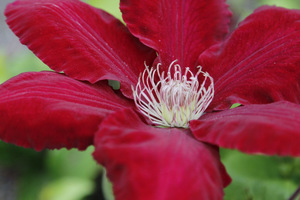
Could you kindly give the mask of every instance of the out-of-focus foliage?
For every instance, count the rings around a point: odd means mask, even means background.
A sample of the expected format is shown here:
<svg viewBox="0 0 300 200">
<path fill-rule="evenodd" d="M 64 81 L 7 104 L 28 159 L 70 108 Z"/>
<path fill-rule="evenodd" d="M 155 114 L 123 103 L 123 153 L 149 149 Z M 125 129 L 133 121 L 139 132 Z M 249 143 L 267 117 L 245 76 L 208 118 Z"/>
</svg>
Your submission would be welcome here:
<svg viewBox="0 0 300 200">
<path fill-rule="evenodd" d="M 225 200 L 253 200 L 251 199 L 260 200 L 268 199 L 277 200 L 281 200 L 288 199 L 297 188 L 300 183 L 300 173 L 299 166 L 300 158 L 296 159 L 285 157 L 255 155 L 246 155 L 236 151 L 222 149 L 221 154 L 222 160 L 228 172 L 233 180 L 232 184 L 225 189 Z"/>
<path fill-rule="evenodd" d="M 66 178 L 58 179 L 45 186 L 42 190 L 39 196 L 39 199 L 44 200 L 80 200 L 89 194 L 93 191 L 93 182 L 89 180 L 71 177 L 64 177 Z"/>
<path fill-rule="evenodd" d="M 93 147 L 81 152 L 75 149 L 69 150 L 64 149 L 38 152 L 30 149 L 26 149 L 0 142 L 0 168 L 3 173 L 12 172 L 15 185 L 11 186 L 7 191 L 2 191 L 2 185 L 0 185 L 0 192 L 6 192 L 15 191 L 15 198 L 2 198 L 8 200 L 13 199 L 22 200 L 30 200 L 34 199 L 41 200 L 79 200 L 93 192 L 95 188 L 95 184 L 94 180 L 101 169 L 100 166 L 95 163 L 92 157 Z"/>
<path fill-rule="evenodd" d="M 260 5 L 258 6 L 267 4 L 270 5 L 274 5 L 283 7 L 293 9 L 300 9 L 300 2 L 296 0 L 258 0 L 258 5 Z"/>
<path fill-rule="evenodd" d="M 48 174 L 51 179 L 43 188 L 40 193 L 39 198 L 41 200 L 79 200 L 88 195 L 92 192 L 95 186 L 94 180 L 100 168 L 94 161 L 91 155 L 94 149 L 91 147 L 84 152 L 80 152 L 74 149 L 70 150 L 62 149 L 64 150 L 47 151 L 47 158 L 45 161 L 45 168 Z"/>
<path fill-rule="evenodd" d="M 31 52 L 27 52 L 26 54 L 21 54 L 8 56 L 8 55 L 2 52 L 2 54 L 0 51 L 0 84 L 8 79 L 23 72 L 32 71 L 50 70 L 49 69 L 42 61 L 41 61 L 34 56 Z"/>
<path fill-rule="evenodd" d="M 108 179 L 106 175 L 106 172 L 102 178 L 102 187 L 105 200 L 112 200 L 116 199 L 114 197 L 112 186 L 112 184 Z"/>
<path fill-rule="evenodd" d="M 241 21 L 242 20 L 253 12 L 253 10 L 259 7 L 264 5 L 279 6 L 292 9 L 300 9 L 300 1 L 294 0 L 227 0 L 228 4 L 229 3 L 231 10 L 232 10 L 237 21 Z"/>
<path fill-rule="evenodd" d="M 87 151 L 81 152 L 74 150 L 69 151 L 64 149 L 60 150 L 36 152 L 30 149 L 26 149 L 12 145 L 0 142 L 0 199 L 11 200 L 61 200 L 82 200 L 95 190 L 95 179 L 97 175 L 101 170 L 100 166 L 96 164 L 91 155 L 93 148 L 89 148 Z M 250 156 L 234 151 L 221 149 L 222 160 L 233 180 L 232 184 L 225 190 L 225 200 L 261 200 L 268 199 L 277 200 L 288 199 L 300 184 L 300 158 L 257 156 Z M 29 71 L 33 71 L 50 70 L 29 51 L 21 45 L 4 24 L 4 19 L 1 13 L 0 22 L 0 83 L 22 72 Z M 264 4 L 281 6 L 289 8 L 295 8 L 300 9 L 300 1 L 292 0 L 227 0 L 234 14 L 233 19 L 234 20 L 233 27 L 240 21 L 250 14 L 256 8 Z M 118 8 L 119 0 L 84 0 L 89 4 L 104 9 L 121 20 L 121 13 Z M 103 184 L 104 194 L 108 200 L 113 200 L 110 183 L 104 177 Z M 4 3 L 12 2 L 14 0 L 0 0 L 0 7 L 3 14 Z"/>
<path fill-rule="evenodd" d="M 102 9 L 113 15 L 117 18 L 121 20 L 122 20 L 122 15 L 119 9 L 119 0 L 83 0 L 86 2 L 94 6 Z"/>
</svg>

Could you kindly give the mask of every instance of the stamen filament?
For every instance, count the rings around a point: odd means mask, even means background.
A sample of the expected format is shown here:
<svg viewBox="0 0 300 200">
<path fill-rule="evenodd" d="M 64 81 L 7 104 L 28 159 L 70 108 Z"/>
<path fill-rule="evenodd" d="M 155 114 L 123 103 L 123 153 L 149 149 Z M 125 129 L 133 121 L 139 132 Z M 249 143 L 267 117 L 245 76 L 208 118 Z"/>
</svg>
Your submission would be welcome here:
<svg viewBox="0 0 300 200">
<path fill-rule="evenodd" d="M 188 128 L 190 120 L 198 119 L 204 112 L 212 100 L 214 95 L 213 79 L 207 72 L 203 72 L 200 66 L 198 67 L 198 71 L 195 76 L 192 71 L 187 67 L 183 75 L 180 65 L 175 64 L 176 60 L 170 64 L 166 78 L 164 72 L 160 72 L 160 62 L 155 68 L 151 68 L 145 64 L 145 71 L 140 75 L 139 80 L 135 88 L 132 87 L 135 104 L 140 112 L 144 115 L 155 125 L 165 127 L 177 127 Z M 198 79 L 201 74 L 204 78 L 200 86 Z M 171 75 L 172 68 L 174 72 L 172 77 L 172 73 Z M 158 80 L 156 83 L 156 77 Z"/>
</svg>

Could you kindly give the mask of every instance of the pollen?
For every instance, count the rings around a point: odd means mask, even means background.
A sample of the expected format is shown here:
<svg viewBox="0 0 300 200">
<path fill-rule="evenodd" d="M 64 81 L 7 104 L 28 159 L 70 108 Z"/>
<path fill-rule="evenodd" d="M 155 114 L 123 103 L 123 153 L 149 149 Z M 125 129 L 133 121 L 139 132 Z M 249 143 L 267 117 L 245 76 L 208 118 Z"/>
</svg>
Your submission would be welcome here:
<svg viewBox="0 0 300 200">
<path fill-rule="evenodd" d="M 172 127 L 189 128 L 189 121 L 197 119 L 202 115 L 212 100 L 214 95 L 214 86 L 213 79 L 207 72 L 203 72 L 201 66 L 197 67 L 198 72 L 194 75 L 192 71 L 187 67 L 182 70 L 179 64 L 175 64 L 177 60 L 174 60 L 170 65 L 166 74 L 164 72 L 160 72 L 160 63 L 155 67 L 151 68 L 145 64 L 145 70 L 140 76 L 136 87 L 132 86 L 134 101 L 138 110 L 151 121 L 152 125 L 163 127 Z"/>
</svg>

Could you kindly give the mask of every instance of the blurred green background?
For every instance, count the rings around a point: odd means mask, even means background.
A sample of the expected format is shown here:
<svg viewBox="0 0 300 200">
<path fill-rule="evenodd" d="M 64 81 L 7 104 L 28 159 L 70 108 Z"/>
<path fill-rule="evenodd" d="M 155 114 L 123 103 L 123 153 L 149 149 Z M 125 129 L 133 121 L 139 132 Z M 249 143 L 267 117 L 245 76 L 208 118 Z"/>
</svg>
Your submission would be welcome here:
<svg viewBox="0 0 300 200">
<path fill-rule="evenodd" d="M 17 147 L 0 141 L 0 200 L 93 200 L 95 199 L 100 200 L 104 198 L 101 193 L 102 187 L 107 200 L 113 199 L 110 193 L 110 185 L 103 176 L 103 170 L 92 158 L 93 147 L 88 148 L 85 152 L 80 152 L 74 149 L 69 151 L 64 149 L 60 150 L 36 152 L 34 150 Z M 232 184 L 225 189 L 225 200 L 281 200 L 288 199 L 300 184 L 300 158 L 257 156 L 251 156 L 240 153 L 236 151 L 221 149 L 222 160 L 233 180 Z M 29 51 L 26 47 L 21 45 L 18 40 L 7 27 L 3 14 L 6 4 L 13 0 L 1 0 L 0 5 L 0 83 L 22 72 L 48 70 L 48 68 Z M 275 5 L 290 8 L 300 9 L 300 1 L 292 0 L 230 0 L 229 3 L 234 14 L 234 20 L 236 24 L 248 15 L 256 8 L 264 4 Z M 121 19 L 121 14 L 118 9 L 118 0 L 86 0 L 86 2 L 92 5 L 106 10 Z"/>
</svg>

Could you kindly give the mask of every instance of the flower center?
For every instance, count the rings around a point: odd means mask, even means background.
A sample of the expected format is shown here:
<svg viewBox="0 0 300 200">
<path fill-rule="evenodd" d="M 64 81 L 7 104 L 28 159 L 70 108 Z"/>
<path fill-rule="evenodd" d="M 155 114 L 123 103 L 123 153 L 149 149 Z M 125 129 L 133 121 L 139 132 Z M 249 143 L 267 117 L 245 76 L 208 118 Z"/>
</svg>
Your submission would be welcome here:
<svg viewBox="0 0 300 200">
<path fill-rule="evenodd" d="M 164 72 L 160 73 L 159 68 L 161 64 L 158 64 L 156 68 L 150 68 L 145 64 L 146 69 L 144 71 L 140 76 L 136 88 L 132 87 L 135 104 L 140 112 L 149 118 L 150 121 L 155 125 L 165 127 L 176 127 L 189 128 L 189 121 L 197 119 L 202 115 L 212 100 L 214 95 L 213 78 L 206 72 L 202 72 L 200 65 L 198 68 L 198 72 L 194 75 L 187 66 L 183 75 L 180 65 L 175 64 L 176 60 L 170 64 L 166 77 Z M 203 80 L 200 85 L 199 79 Z"/>
</svg>

